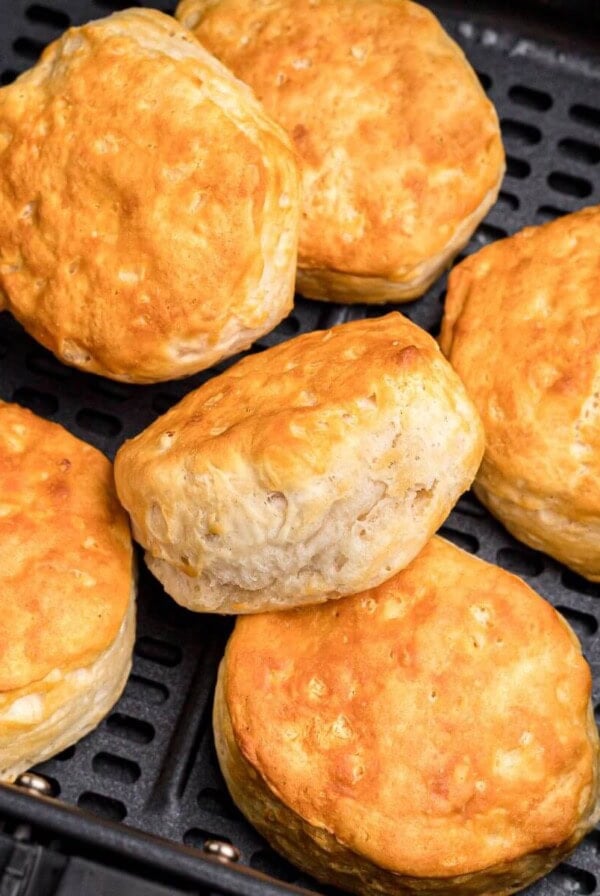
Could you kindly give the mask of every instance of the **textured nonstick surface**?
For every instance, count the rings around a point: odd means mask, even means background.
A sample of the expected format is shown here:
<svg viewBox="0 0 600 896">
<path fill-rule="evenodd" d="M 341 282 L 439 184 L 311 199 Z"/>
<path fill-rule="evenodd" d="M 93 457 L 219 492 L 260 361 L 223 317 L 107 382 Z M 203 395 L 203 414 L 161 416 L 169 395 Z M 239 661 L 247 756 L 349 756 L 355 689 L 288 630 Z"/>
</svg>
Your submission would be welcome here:
<svg viewBox="0 0 600 896">
<path fill-rule="evenodd" d="M 212 689 L 230 622 L 191 614 L 174 606 L 141 564 L 138 634 L 133 671 L 123 698 L 96 732 L 39 769 L 54 782 L 60 799 L 102 816 L 197 847 L 209 837 L 229 840 L 241 850 L 242 862 L 282 881 L 326 892 L 274 854 L 242 818 L 229 799 L 215 762 L 210 725 Z M 481 2 L 474 17 L 469 3 L 430 3 L 465 50 L 500 114 L 509 167 L 498 203 L 479 228 L 466 252 L 523 227 L 600 200 L 600 46 L 594 46 L 593 23 L 587 31 L 559 10 L 550 18 L 531 12 L 518 21 L 509 4 Z M 0 397 L 20 403 L 62 424 L 112 457 L 123 440 L 135 434 L 214 371 L 181 382 L 148 387 L 122 385 L 67 369 L 31 340 L 6 313 L 0 316 Z M 522 576 L 565 615 L 580 637 L 595 676 L 595 701 L 599 700 L 600 656 L 598 625 L 600 618 L 600 586 L 586 582 L 545 556 L 525 548 L 509 536 L 470 495 L 461 500 L 442 531 L 459 546 Z M 134 4 L 110 0 L 47 0 L 43 5 L 17 0 L 0 0 L 0 81 L 7 83 L 36 59 L 42 47 L 68 26 Z M 568 861 L 529 891 L 537 896 L 597 892 L 600 875 L 600 830 L 591 834 Z M 386 308 L 330 306 L 298 299 L 295 313 L 252 349 L 256 351 L 302 332 L 362 316 L 385 313 Z M 440 280 L 424 299 L 402 307 L 409 317 L 435 335 L 438 330 L 445 284 Z M 172 3 L 148 1 L 147 5 L 172 12 Z"/>
</svg>

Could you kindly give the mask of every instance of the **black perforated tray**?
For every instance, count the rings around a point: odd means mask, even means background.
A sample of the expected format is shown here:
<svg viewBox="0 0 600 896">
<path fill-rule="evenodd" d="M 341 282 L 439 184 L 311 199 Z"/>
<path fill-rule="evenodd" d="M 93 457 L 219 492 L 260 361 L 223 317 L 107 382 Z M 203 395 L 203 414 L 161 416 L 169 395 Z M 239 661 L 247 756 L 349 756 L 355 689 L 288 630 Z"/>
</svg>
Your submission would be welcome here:
<svg viewBox="0 0 600 896">
<path fill-rule="evenodd" d="M 192 892 L 266 894 L 290 892 L 288 883 L 328 893 L 275 855 L 243 819 L 229 799 L 215 761 L 210 724 L 212 688 L 230 621 L 188 613 L 171 602 L 141 564 L 138 634 L 133 671 L 122 699 L 97 731 L 38 769 L 54 782 L 59 808 L 0 787 L 0 817 L 5 820 L 29 818 L 39 830 L 39 836 L 76 844 L 89 855 L 127 856 L 140 867 L 151 860 L 159 878 L 168 866 L 198 883 Z M 521 19 L 508 3 L 481 3 L 430 3 L 452 35 L 461 43 L 499 112 L 508 156 L 508 171 L 498 202 L 476 233 L 466 252 L 523 227 L 600 200 L 600 70 L 599 17 L 595 3 L 521 4 Z M 135 388 L 75 372 L 63 366 L 31 340 L 6 313 L 0 317 L 0 397 L 26 405 L 42 415 L 59 422 L 112 457 L 124 438 L 131 437 L 211 374 L 206 373 L 179 383 Z M 519 545 L 467 494 L 441 531 L 459 546 L 521 575 L 564 614 L 580 637 L 596 677 L 595 702 L 600 682 L 600 651 L 597 635 L 600 612 L 600 586 L 592 585 L 541 554 Z M 5 84 L 35 60 L 44 44 L 66 27 L 132 4 L 126 0 L 47 0 L 43 5 L 19 0 L 0 0 L 0 80 Z M 101 821 L 106 819 L 200 849 L 207 837 L 230 841 L 241 850 L 241 863 L 275 877 L 282 885 L 259 882 L 181 850 L 172 854 Z M 567 862 L 530 890 L 537 895 L 596 892 L 600 875 L 600 830 L 591 834 Z M 296 334 L 357 317 L 385 313 L 386 308 L 332 306 L 298 299 L 295 313 L 252 349 L 257 351 Z M 436 336 L 438 330 L 445 284 L 440 280 L 424 299 L 404 306 L 405 314 Z M 61 801 L 95 815 L 91 824 L 62 811 Z M 149 0 L 148 5 L 172 12 L 173 3 Z"/>
</svg>

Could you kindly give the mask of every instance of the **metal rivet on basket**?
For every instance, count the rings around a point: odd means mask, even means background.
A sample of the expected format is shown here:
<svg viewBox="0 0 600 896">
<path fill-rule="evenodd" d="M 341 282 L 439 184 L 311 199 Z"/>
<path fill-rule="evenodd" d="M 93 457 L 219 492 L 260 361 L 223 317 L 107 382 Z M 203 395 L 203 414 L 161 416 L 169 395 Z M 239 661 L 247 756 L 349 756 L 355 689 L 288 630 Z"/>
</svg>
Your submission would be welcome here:
<svg viewBox="0 0 600 896">
<path fill-rule="evenodd" d="M 238 862 L 240 858 L 240 853 L 239 849 L 228 842 L 213 839 L 209 839 L 204 842 L 203 847 L 204 852 L 213 857 L 223 862 L 228 863 Z"/>
<path fill-rule="evenodd" d="M 25 772 L 16 779 L 15 784 L 21 788 L 35 795 L 52 796 L 53 792 L 52 784 L 46 779 L 40 775 L 30 772 Z"/>
</svg>

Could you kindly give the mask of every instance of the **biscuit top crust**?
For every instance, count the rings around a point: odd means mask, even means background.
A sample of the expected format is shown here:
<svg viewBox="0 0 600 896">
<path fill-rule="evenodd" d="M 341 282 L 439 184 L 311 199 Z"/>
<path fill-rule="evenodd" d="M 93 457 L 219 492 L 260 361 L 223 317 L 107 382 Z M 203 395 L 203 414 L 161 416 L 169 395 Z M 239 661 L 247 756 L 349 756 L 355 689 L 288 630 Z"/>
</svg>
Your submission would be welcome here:
<svg viewBox="0 0 600 896">
<path fill-rule="evenodd" d="M 287 267 L 295 249 L 295 218 L 299 187 L 296 161 L 284 132 L 267 118 L 251 91 L 206 52 L 173 18 L 152 10 L 130 10 L 71 30 L 45 50 L 39 63 L 0 92 L 0 284 L 7 306 L 35 338 L 67 361 L 120 379 L 163 380 L 198 368 L 197 357 L 216 343 L 229 321 L 252 331 L 271 315 L 270 294 L 277 286 L 260 282 L 267 267 L 271 280 Z"/>
<path fill-rule="evenodd" d="M 262 776 L 276 796 L 315 827 L 328 829 L 338 840 L 383 868 L 415 876 L 440 877 L 470 873 L 560 843 L 570 837 L 595 800 L 597 733 L 588 710 L 592 678 L 575 636 L 555 610 L 515 576 L 473 557 L 435 537 L 407 569 L 373 590 L 315 607 L 239 618 L 225 654 L 225 695 L 237 743 L 244 757 Z"/>
<path fill-rule="evenodd" d="M 356 321 L 327 330 L 308 333 L 240 361 L 224 373 L 206 382 L 119 450 L 116 461 L 119 494 L 125 506 L 138 517 L 139 501 L 147 502 L 148 491 L 160 490 L 163 511 L 170 517 L 179 511 L 169 506 L 168 483 L 171 477 L 198 477 L 207 472 L 235 478 L 251 469 L 260 486 L 281 491 L 318 488 L 314 478 L 328 473 L 336 477 L 343 494 L 345 478 L 344 452 L 356 453 L 361 442 L 388 425 L 401 428 L 403 415 L 413 404 L 422 403 L 423 394 L 457 412 L 457 424 L 464 427 L 466 441 L 473 444 L 473 456 L 479 451 L 479 421 L 461 383 L 433 340 L 426 332 L 396 312 L 380 318 Z M 407 489 L 415 485 L 411 480 L 411 458 L 405 459 Z M 407 414 L 409 425 L 419 425 L 426 432 L 429 421 L 420 417 L 417 424 Z M 427 432 L 427 438 L 441 437 L 439 433 Z M 382 466 L 391 459 L 384 455 Z"/>
<path fill-rule="evenodd" d="M 472 213 L 496 185 L 505 163 L 496 114 L 460 48 L 451 40 L 432 13 L 409 0 L 272 0 L 268 3 L 234 0 L 182 0 L 175 14 L 211 52 L 253 89 L 267 111 L 287 131 L 301 159 L 303 171 L 303 212 L 300 241 L 300 266 L 399 279 L 407 278 L 414 267 L 442 251 L 452 238 L 458 224 Z"/>
<path fill-rule="evenodd" d="M 451 272 L 440 342 L 443 350 L 463 380 L 482 417 L 486 434 L 486 466 L 495 468 L 504 479 L 542 499 L 550 495 L 575 507 L 579 518 L 600 513 L 600 305 L 597 297 L 600 284 L 600 207 L 591 207 L 539 227 L 529 227 L 512 237 L 491 244 L 465 260 Z"/>
<path fill-rule="evenodd" d="M 132 549 L 127 518 L 116 498 L 111 464 L 99 451 L 75 438 L 64 429 L 16 405 L 0 402 L 0 691 L 9 692 L 29 685 L 51 677 L 91 663 L 114 642 L 131 600 L 133 582 Z M 7 695 L 0 695 L 0 707 Z"/>
</svg>

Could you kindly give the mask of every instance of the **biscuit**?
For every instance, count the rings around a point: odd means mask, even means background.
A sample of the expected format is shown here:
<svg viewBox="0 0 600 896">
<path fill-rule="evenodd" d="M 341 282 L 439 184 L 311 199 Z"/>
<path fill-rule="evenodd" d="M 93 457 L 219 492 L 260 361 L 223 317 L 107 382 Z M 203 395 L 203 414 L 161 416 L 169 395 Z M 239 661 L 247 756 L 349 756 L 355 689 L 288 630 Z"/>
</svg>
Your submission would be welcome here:
<svg viewBox="0 0 600 896">
<path fill-rule="evenodd" d="M 0 780 L 12 781 L 23 771 L 59 752 L 93 729 L 117 700 L 125 684 L 130 667 L 135 629 L 135 594 L 132 565 L 132 547 L 127 519 L 115 496 L 111 464 L 102 454 L 57 426 L 15 405 L 0 403 Z"/>
<path fill-rule="evenodd" d="M 325 605 L 238 619 L 220 670 L 214 708 L 215 738 L 220 765 L 234 801 L 267 841 L 288 859 L 319 880 L 364 896 L 407 894 L 510 894 L 536 880 L 559 862 L 598 821 L 598 738 L 591 702 L 591 676 L 574 633 L 558 613 L 519 579 L 434 537 L 408 568 L 373 590 Z"/>
<path fill-rule="evenodd" d="M 135 538 L 145 547 L 147 564 L 175 600 L 192 610 L 228 613 L 246 613 L 313 603 L 374 586 L 407 564 L 425 544 L 472 481 L 484 450 L 480 422 L 459 380 L 429 335 L 395 312 L 382 318 L 358 321 L 301 336 L 243 360 L 199 388 L 119 450 L 114 466 L 119 499 L 131 515 Z"/>
<path fill-rule="evenodd" d="M 598 284 L 600 276 L 600 206 L 572 214 L 540 227 L 527 228 L 511 238 L 496 242 L 465 260 L 451 273 L 441 334 L 441 347 L 465 384 L 482 417 L 486 434 L 485 456 L 474 487 L 479 498 L 515 536 L 538 550 L 543 550 L 589 579 L 600 582 L 600 314 L 598 308 Z"/>
<path fill-rule="evenodd" d="M 284 133 L 268 119 L 249 90 L 212 57 L 175 20 L 154 10 L 126 11 L 69 31 L 45 51 L 39 63 L 0 92 L 0 293 L 5 304 L 28 332 L 67 364 L 118 380 L 142 383 L 187 376 L 241 350 L 275 326 L 292 308 L 299 212 L 299 176 L 294 154 Z"/>
<path fill-rule="evenodd" d="M 504 171 L 504 158 L 497 116 L 460 48 L 449 37 L 431 12 L 407 0 L 274 0 L 268 3 L 251 3 L 246 0 L 183 0 L 175 13 L 203 44 L 251 87 L 274 119 L 286 129 L 301 159 L 303 182 L 303 214 L 301 219 L 297 289 L 307 297 L 349 302 L 402 302 L 421 295 L 456 255 L 495 201 Z"/>
</svg>

